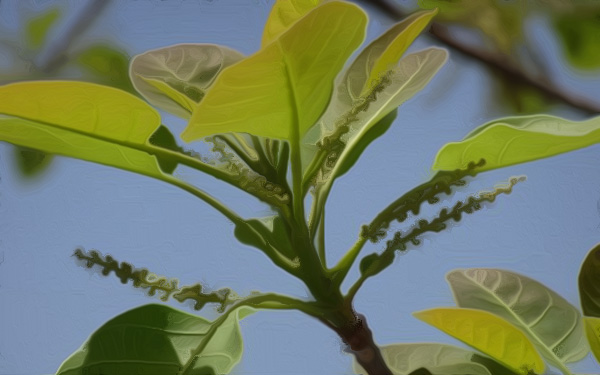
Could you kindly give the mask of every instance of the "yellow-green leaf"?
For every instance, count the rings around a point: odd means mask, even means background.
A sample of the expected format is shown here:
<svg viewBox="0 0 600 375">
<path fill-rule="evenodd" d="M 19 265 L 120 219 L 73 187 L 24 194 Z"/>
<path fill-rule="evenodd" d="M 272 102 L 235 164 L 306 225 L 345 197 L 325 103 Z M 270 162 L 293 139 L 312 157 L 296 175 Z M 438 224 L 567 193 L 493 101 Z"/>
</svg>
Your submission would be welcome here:
<svg viewBox="0 0 600 375">
<path fill-rule="evenodd" d="M 515 372 L 526 375 L 531 369 L 536 373 L 543 373 L 545 365 L 542 359 L 524 333 L 503 319 L 488 312 L 472 309 L 450 308 L 437 308 L 414 313 L 415 317 L 439 329 L 497 360 Z"/>
<path fill-rule="evenodd" d="M 84 82 L 66 81 L 29 81 L 0 86 L 0 114 L 17 117 L 27 120 L 50 124 L 58 128 L 74 130 L 81 133 L 93 134 L 99 138 L 137 144 L 145 143 L 150 136 L 160 125 L 160 116 L 154 109 L 141 100 L 130 94 L 114 88 Z"/>
<path fill-rule="evenodd" d="M 579 122 L 547 115 L 528 116 L 507 118 L 496 120 L 481 126 L 469 134 L 463 141 L 447 143 L 438 153 L 433 166 L 433 170 L 453 170 L 466 167 L 471 161 L 476 162 L 483 158 L 487 162 L 479 171 L 489 170 L 544 158 L 586 147 L 600 142 L 600 116 Z"/>
<path fill-rule="evenodd" d="M 244 132 L 259 136 L 283 139 L 302 136 L 319 118 L 330 98 L 334 79 L 351 53 L 363 40 L 367 17 L 359 7 L 345 2 L 333 1 L 320 6 L 298 21 L 277 39 L 252 56 L 224 70 L 196 108 L 187 127 L 181 136 L 186 142 L 214 134 L 234 132 Z"/>
<path fill-rule="evenodd" d="M 10 117 L 0 117 L 0 141 L 5 141 L 16 145 L 35 149 L 48 153 L 71 157 L 114 167 L 161 179 L 166 178 L 162 173 L 155 157 L 143 151 L 117 143 L 100 139 L 91 134 L 83 134 L 79 132 L 60 128 L 49 124 Z"/>
<path fill-rule="evenodd" d="M 265 46 L 274 40 L 289 28 L 297 21 L 326 0 L 277 0 L 272 8 L 265 26 L 262 39 L 262 46 Z"/>
<path fill-rule="evenodd" d="M 437 13 L 437 9 L 432 10 L 416 12 L 393 26 L 364 49 L 356 59 L 348 70 L 348 74 L 344 77 L 349 92 L 355 99 L 368 93 L 372 88 L 374 83 L 378 81 L 386 72 L 396 67 L 399 60 L 407 49 L 429 23 Z M 356 69 L 359 67 L 363 69 Z"/>
<path fill-rule="evenodd" d="M 585 328 L 588 341 L 590 345 L 591 350 L 595 357 L 600 364 L 600 318 L 590 317 L 584 317 Z"/>
<path fill-rule="evenodd" d="M 57 154 L 94 162 L 164 179 L 155 157 L 148 153 L 152 147 L 147 143 L 150 136 L 160 125 L 160 117 L 153 108 L 131 94 L 113 88 L 82 82 L 48 81 L 39 82 L 31 81 L 0 86 L 0 114 L 6 116 L 0 116 L 0 140 L 49 153 Z"/>
</svg>

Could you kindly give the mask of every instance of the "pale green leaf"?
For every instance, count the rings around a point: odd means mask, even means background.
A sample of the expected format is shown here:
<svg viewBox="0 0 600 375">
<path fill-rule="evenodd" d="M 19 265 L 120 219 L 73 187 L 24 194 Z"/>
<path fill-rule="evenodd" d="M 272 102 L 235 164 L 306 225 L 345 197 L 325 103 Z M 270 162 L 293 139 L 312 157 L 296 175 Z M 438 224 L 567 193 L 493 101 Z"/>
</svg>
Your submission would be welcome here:
<svg viewBox="0 0 600 375">
<path fill-rule="evenodd" d="M 585 121 L 572 121 L 557 117 L 546 115 L 535 115 L 533 116 L 514 117 L 495 120 L 479 127 L 472 132 L 462 141 L 449 143 L 442 147 L 437 155 L 433 166 L 433 170 L 452 170 L 465 168 L 471 162 L 478 162 L 481 158 L 485 159 L 486 163 L 479 171 L 489 170 L 544 158 L 586 147 L 600 142 L 600 117 L 591 118 Z"/>
<path fill-rule="evenodd" d="M 277 0 L 272 8 L 264 28 L 262 40 L 262 45 L 263 47 L 276 39 L 296 22 L 307 14 L 316 7 L 328 0 Z"/>
<path fill-rule="evenodd" d="M 289 29 L 254 55 L 224 70 L 201 102 L 197 106 L 187 127 L 181 136 L 187 142 L 214 134 L 233 132 L 244 132 L 259 136 L 281 139 L 299 138 L 317 121 L 329 101 L 334 79 L 348 57 L 363 40 L 367 18 L 364 12 L 355 5 L 343 2 L 333 1 L 320 6 L 299 20 Z"/>
<path fill-rule="evenodd" d="M 537 373 L 543 373 L 545 366 L 543 360 L 536 351 L 534 346 L 529 340 L 525 334 L 504 319 L 485 311 L 459 308 L 436 308 L 419 312 L 412 314 L 417 318 L 433 326 L 490 356 L 517 373 L 525 375 L 531 370 Z"/>
<path fill-rule="evenodd" d="M 578 284 L 582 310 L 585 316 L 600 318 L 600 244 L 598 244 L 593 248 L 591 249 L 583 262 L 579 273 Z"/>
<path fill-rule="evenodd" d="M 484 310 L 503 318 L 521 329 L 535 345 L 540 353 L 547 359 L 559 367 L 564 368 L 564 364 L 577 361 L 586 356 L 589 351 L 583 333 L 583 324 L 580 312 L 559 295 L 540 283 L 527 277 L 507 271 L 494 269 L 466 269 L 453 271 L 447 274 L 446 278 L 452 289 L 457 305 L 461 307 Z"/>
<path fill-rule="evenodd" d="M 444 49 L 431 48 L 411 54 L 401 59 L 396 68 L 392 70 L 387 84 L 383 85 L 375 101 L 369 103 L 365 110 L 357 111 L 356 115 L 347 116 L 352 107 L 347 101 L 336 95 L 320 120 L 321 128 L 313 128 L 305 139 L 305 148 L 307 153 L 313 150 L 313 154 L 320 151 L 314 146 L 310 147 L 310 143 L 328 143 L 337 142 L 342 144 L 342 150 L 333 150 L 334 158 L 321 168 L 315 179 L 318 195 L 327 195 L 335 179 L 347 170 L 348 165 L 347 160 L 356 159 L 356 154 L 363 151 L 364 138 L 369 137 L 370 131 L 379 121 L 425 87 L 445 62 L 447 58 L 447 53 Z M 347 127 L 345 132 L 341 133 L 335 132 L 341 127 Z M 348 117 L 352 120 L 347 122 Z"/>
<path fill-rule="evenodd" d="M 393 344 L 380 347 L 382 357 L 394 375 L 407 375 L 420 368 L 425 368 L 433 374 L 438 375 L 454 375 L 458 374 L 481 375 L 508 375 L 513 374 L 510 370 L 491 359 L 478 354 L 472 351 L 450 345 L 433 343 L 411 343 L 409 344 Z M 354 359 L 353 368 L 356 374 L 366 374 L 365 370 Z"/>
<path fill-rule="evenodd" d="M 132 60 L 129 74 L 135 89 L 149 102 L 159 108 L 183 118 L 189 118 L 196 103 L 200 101 L 219 73 L 225 68 L 243 59 L 244 55 L 227 47 L 210 44 L 178 44 L 170 46 L 152 50 L 136 56 Z"/>
<path fill-rule="evenodd" d="M 217 331 L 212 335 L 207 335 L 213 323 L 203 318 L 159 304 L 150 304 L 126 312 L 110 320 L 93 333 L 85 343 L 60 366 L 57 375 L 72 375 L 95 374 L 126 375 L 135 374 L 144 375 L 167 374 L 177 374 L 191 363 L 186 374 L 194 375 L 227 374 L 241 360 L 243 345 L 238 321 L 253 311 L 249 308 L 242 308 L 232 313 L 217 327 L 213 327 Z M 200 345 L 204 346 L 195 359 L 192 354 Z"/>
<path fill-rule="evenodd" d="M 584 317 L 586 335 L 592 352 L 599 363 L 600 363 L 600 318 L 592 317 Z"/>
</svg>

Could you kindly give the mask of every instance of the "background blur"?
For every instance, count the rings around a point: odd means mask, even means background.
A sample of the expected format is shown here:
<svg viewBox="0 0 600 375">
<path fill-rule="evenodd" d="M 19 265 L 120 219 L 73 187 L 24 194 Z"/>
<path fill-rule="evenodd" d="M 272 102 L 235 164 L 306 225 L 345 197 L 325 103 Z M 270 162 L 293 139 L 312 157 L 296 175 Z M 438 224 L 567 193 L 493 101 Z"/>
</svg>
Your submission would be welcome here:
<svg viewBox="0 0 600 375">
<path fill-rule="evenodd" d="M 182 284 L 203 283 L 215 289 L 228 286 L 243 296 L 253 290 L 272 291 L 305 297 L 307 292 L 299 282 L 280 271 L 260 252 L 236 242 L 231 224 L 208 206 L 172 186 L 137 175 L 81 161 L 43 155 L 1 143 L 0 152 L 0 374 L 50 374 L 102 324 L 121 312 L 142 304 L 161 302 L 111 276 L 106 278 L 77 266 L 70 256 L 75 248 L 95 249 L 161 275 L 179 278 Z M 387 204 L 428 177 L 435 154 L 447 142 L 459 140 L 477 126 L 498 117 L 543 112 L 578 120 L 594 115 L 600 105 L 600 7 L 597 1 L 547 1 L 440 0 L 419 2 L 422 7 L 441 6 L 439 35 L 479 54 L 478 60 L 450 48 L 451 59 L 427 88 L 401 107 L 393 128 L 369 148 L 351 172 L 339 179 L 329 200 L 326 226 L 329 263 L 335 262 L 356 240 L 361 225 L 370 221 Z M 576 152 L 482 174 L 441 206 L 446 206 L 468 194 L 488 189 L 514 175 L 527 175 L 527 182 L 516 185 L 514 193 L 465 218 L 449 231 L 427 237 L 419 247 L 398 258 L 393 266 L 366 283 L 356 299 L 356 309 L 367 316 L 377 342 L 383 345 L 398 342 L 444 342 L 461 344 L 412 317 L 411 312 L 434 307 L 455 305 L 443 276 L 455 268 L 492 267 L 520 272 L 547 285 L 578 307 L 577 274 L 585 255 L 600 239 L 600 145 Z M 103 7 L 87 1 L 1 1 L 0 6 L 0 81 L 58 78 L 89 80 L 130 90 L 126 69 L 130 57 L 151 49 L 178 43 L 208 42 L 225 45 L 250 55 L 259 48 L 262 28 L 272 5 L 272 0 L 106 1 Z M 262 311 L 241 321 L 245 345 L 244 358 L 233 374 L 351 374 L 351 356 L 344 354 L 338 337 L 318 322 L 297 312 Z M 269 212 L 263 205 L 222 183 L 182 168 L 176 172 L 236 208 L 244 217 L 263 216 Z M 374 38 L 397 21 L 391 9 L 409 12 L 418 6 L 412 1 L 388 2 L 388 9 L 375 2 L 359 2 L 371 16 L 367 40 Z M 569 104 L 553 95 L 544 95 L 524 82 L 528 78 L 569 98 L 582 97 Z M 572 367 L 575 373 L 600 373 L 600 366 L 590 357 Z M 481 63 L 482 59 L 517 68 L 524 76 L 503 73 Z M 432 45 L 447 47 L 439 38 L 422 35 L 410 50 Z M 184 121 L 165 114 L 163 120 L 176 134 L 183 130 Z M 441 205 L 422 211 L 427 218 L 439 210 Z M 201 314 L 210 318 L 217 314 L 208 307 Z M 362 251 L 365 255 L 379 248 L 371 244 Z M 348 277 L 351 282 L 359 275 L 356 268 Z M 192 311 L 190 307 L 171 302 L 173 306 Z"/>
</svg>

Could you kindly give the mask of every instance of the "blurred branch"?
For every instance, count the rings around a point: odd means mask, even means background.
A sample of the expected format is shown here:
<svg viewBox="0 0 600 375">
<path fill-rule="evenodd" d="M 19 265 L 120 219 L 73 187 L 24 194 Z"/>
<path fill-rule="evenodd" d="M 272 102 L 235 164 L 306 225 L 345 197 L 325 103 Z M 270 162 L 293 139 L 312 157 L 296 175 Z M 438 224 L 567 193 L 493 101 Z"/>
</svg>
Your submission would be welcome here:
<svg viewBox="0 0 600 375">
<path fill-rule="evenodd" d="M 56 39 L 49 42 L 47 46 L 40 56 L 37 66 L 40 71 L 48 73 L 60 67 L 65 62 L 65 55 L 71 43 L 87 29 L 100 14 L 103 9 L 111 0 L 91 0 L 86 3 L 60 36 Z"/>
<path fill-rule="evenodd" d="M 568 93 L 562 90 L 547 79 L 536 76 L 532 76 L 523 70 L 504 55 L 496 53 L 491 53 L 462 43 L 450 35 L 446 27 L 438 23 L 432 23 L 429 33 L 433 38 L 441 42 L 451 49 L 460 53 L 469 58 L 476 60 L 501 73 L 508 79 L 524 84 L 536 89 L 548 97 L 564 103 L 585 112 L 589 114 L 595 114 L 600 113 L 600 103 L 588 100 L 586 98 Z M 386 0 L 361 0 L 367 2 L 394 18 L 401 19 L 408 15 L 395 5 Z"/>
</svg>

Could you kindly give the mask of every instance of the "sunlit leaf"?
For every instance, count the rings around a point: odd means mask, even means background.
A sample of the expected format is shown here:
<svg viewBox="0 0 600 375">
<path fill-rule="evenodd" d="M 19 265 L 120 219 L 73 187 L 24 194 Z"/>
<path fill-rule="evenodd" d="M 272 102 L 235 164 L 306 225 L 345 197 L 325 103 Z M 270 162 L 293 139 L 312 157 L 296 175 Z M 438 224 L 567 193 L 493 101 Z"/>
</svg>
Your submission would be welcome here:
<svg viewBox="0 0 600 375">
<path fill-rule="evenodd" d="M 189 118 L 196 103 L 200 101 L 219 73 L 225 68 L 241 60 L 244 56 L 240 53 L 227 47 L 210 44 L 178 44 L 170 46 L 148 51 L 133 58 L 130 67 L 130 77 L 135 88 L 144 98 L 157 107 L 175 115 L 185 118 Z"/>
<path fill-rule="evenodd" d="M 452 170 L 465 168 L 471 162 L 476 162 L 483 158 L 487 162 L 479 171 L 489 170 L 544 158 L 586 147 L 600 142 L 600 117 L 593 118 L 578 122 L 547 115 L 536 115 L 532 116 L 514 117 L 495 120 L 479 127 L 465 137 L 464 141 L 447 143 L 437 154 L 433 167 L 434 170 Z"/>
<path fill-rule="evenodd" d="M 254 55 L 224 70 L 193 113 L 191 120 L 181 137 L 188 142 L 208 135 L 232 132 L 244 132 L 260 136 L 281 139 L 299 138 L 316 122 L 329 101 L 334 79 L 348 57 L 363 40 L 367 17 L 361 9 L 350 3 L 334 1 L 322 5 L 299 20 L 275 41 L 266 46 Z"/>
<path fill-rule="evenodd" d="M 600 318 L 600 244 L 598 244 L 589 252 L 581 267 L 579 275 L 578 282 L 580 296 L 582 309 L 585 316 Z"/>
<path fill-rule="evenodd" d="M 174 309 L 164 305 L 150 304 L 126 312 L 110 320 L 93 333 L 85 343 L 60 366 L 57 375 L 107 374 L 114 375 L 124 375 L 137 374 L 141 375 L 176 374 L 189 367 L 186 374 L 193 375 L 211 375 L 229 373 L 242 357 L 243 345 L 238 321 L 254 310 L 247 308 L 241 308 L 234 312 L 218 327 L 213 335 L 207 335 L 213 323 L 203 318 Z M 191 355 L 200 345 L 204 346 L 203 350 Z"/>
<path fill-rule="evenodd" d="M 272 8 L 264 28 L 262 40 L 262 45 L 264 46 L 276 39 L 296 22 L 307 14 L 316 7 L 328 0 L 277 0 Z"/>
<path fill-rule="evenodd" d="M 35 16 L 28 21 L 25 28 L 25 36 L 27 42 L 31 48 L 40 48 L 44 43 L 51 27 L 53 26 L 60 17 L 60 11 L 56 7 L 39 15 Z"/>
<path fill-rule="evenodd" d="M 429 23 L 437 13 L 437 9 L 430 11 L 421 11 L 412 14 L 390 28 L 366 47 L 353 62 L 343 76 L 335 93 L 339 96 L 338 100 L 343 100 L 343 95 L 349 95 L 350 104 L 370 91 L 375 83 L 388 71 L 395 68 L 403 54 Z"/>
<path fill-rule="evenodd" d="M 472 351 L 450 345 L 433 343 L 412 343 L 408 344 L 393 344 L 380 347 L 382 357 L 394 375 L 407 375 L 421 368 L 425 368 L 433 374 L 438 375 L 454 375 L 458 374 L 481 375 L 508 375 L 515 374 L 505 367 L 491 359 L 483 356 Z M 355 360 L 353 364 L 354 372 L 358 374 L 366 374 L 365 370 Z"/>
<path fill-rule="evenodd" d="M 48 153 L 61 155 L 115 167 L 153 177 L 163 179 L 163 174 L 155 157 L 143 151 L 113 142 L 102 140 L 92 135 L 86 135 L 56 127 L 50 126 L 44 123 L 9 117 L 0 117 L 0 140 L 24 147 L 30 147 Z"/>
<path fill-rule="evenodd" d="M 580 312 L 562 297 L 542 284 L 525 276 L 503 270 L 491 269 L 466 269 L 453 271 L 447 274 L 446 278 L 452 289 L 457 305 L 461 307 L 484 310 L 503 318 L 521 329 L 535 345 L 537 349 L 543 356 L 554 364 L 564 368 L 564 364 L 577 361 L 585 357 L 589 351 L 583 332 L 583 324 Z"/>
<path fill-rule="evenodd" d="M 592 352 L 599 363 L 600 363 L 600 318 L 592 317 L 584 317 L 586 335 Z"/>
<path fill-rule="evenodd" d="M 488 312 L 474 309 L 450 308 L 436 308 L 415 313 L 414 316 L 456 338 L 499 361 L 516 373 L 525 374 L 532 370 L 536 373 L 543 373 L 545 366 L 543 360 L 536 351 L 534 346 L 529 340 L 525 334 L 505 320 Z"/>
<path fill-rule="evenodd" d="M 101 139 L 119 141 L 125 143 L 144 143 L 160 124 L 160 118 L 157 112 L 141 100 L 123 91 L 108 87 L 89 83 L 71 81 L 31 81 L 0 86 L 0 114 L 18 117 L 26 120 L 43 122 L 64 129 L 75 130 L 80 133 L 94 134 Z"/>
<path fill-rule="evenodd" d="M 160 124 L 160 117 L 150 106 L 132 95 L 116 89 L 83 82 L 44 81 L 16 83 L 0 87 L 0 114 L 9 115 L 15 117 L 0 117 L 0 140 L 49 153 L 57 154 L 81 159 L 112 166 L 158 178 L 163 176 L 155 158 L 146 152 L 147 140 Z"/>
</svg>

